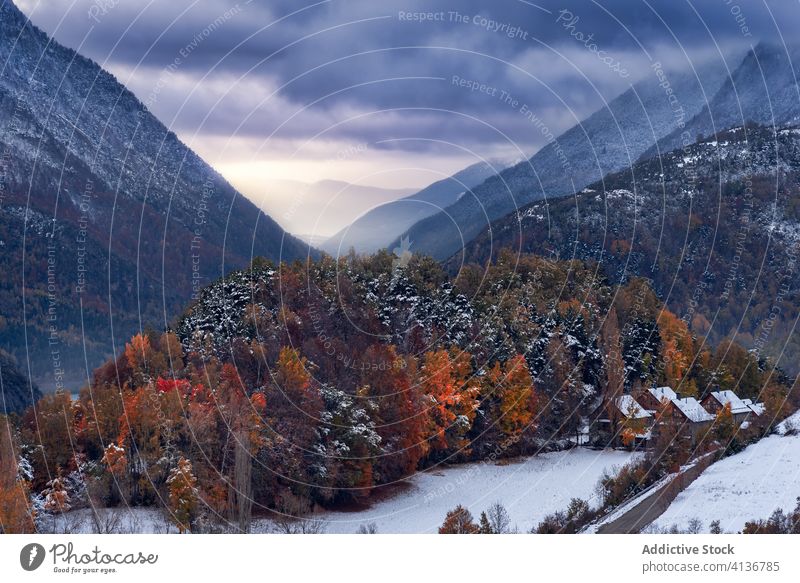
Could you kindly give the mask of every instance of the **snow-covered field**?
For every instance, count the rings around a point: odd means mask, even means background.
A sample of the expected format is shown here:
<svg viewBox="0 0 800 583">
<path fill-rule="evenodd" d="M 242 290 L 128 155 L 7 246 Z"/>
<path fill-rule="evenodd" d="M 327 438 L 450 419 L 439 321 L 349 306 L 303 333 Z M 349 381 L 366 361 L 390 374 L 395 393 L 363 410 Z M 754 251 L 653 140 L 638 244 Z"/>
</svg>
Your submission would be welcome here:
<svg viewBox="0 0 800 583">
<path fill-rule="evenodd" d="M 537 524 L 548 514 L 565 509 L 572 497 L 581 497 L 596 505 L 595 487 L 604 470 L 622 466 L 635 456 L 629 452 L 608 450 L 600 451 L 580 448 L 568 451 L 544 454 L 501 465 L 477 463 L 420 473 L 409 479 L 409 488 L 391 498 L 378 502 L 369 509 L 355 512 L 328 512 L 318 516 L 326 521 L 325 533 L 355 533 L 361 524 L 375 523 L 379 533 L 435 533 L 449 510 L 459 504 L 468 507 L 477 522 L 481 512 L 497 501 L 502 503 L 510 513 L 511 524 L 524 533 Z M 261 520 L 254 525 L 254 531 L 269 531 L 269 521 Z"/>
<path fill-rule="evenodd" d="M 326 533 L 355 533 L 362 524 L 374 523 L 379 533 L 435 533 L 449 510 L 460 504 L 468 507 L 477 521 L 481 512 L 497 501 L 502 503 L 509 512 L 512 526 L 525 533 L 535 526 L 548 514 L 565 509 L 572 497 L 580 497 L 597 506 L 595 487 L 604 470 L 612 471 L 628 462 L 638 454 L 610 450 L 598 451 L 579 448 L 570 451 L 549 453 L 523 459 L 504 462 L 500 465 L 491 463 L 473 463 L 422 472 L 408 479 L 407 486 L 396 494 L 379 501 L 366 510 L 350 512 L 327 512 L 314 516 L 324 522 Z M 101 511 L 106 529 L 118 533 L 162 533 L 175 531 L 163 513 L 154 508 L 114 508 Z M 61 533 L 94 533 L 91 510 L 80 508 L 41 526 L 43 530 Z M 253 524 L 252 532 L 273 532 L 272 523 L 267 519 L 256 519 Z"/>
<path fill-rule="evenodd" d="M 658 528 L 668 528 L 674 524 L 685 530 L 690 519 L 697 518 L 702 522 L 702 532 L 708 532 L 710 522 L 720 520 L 721 528 L 727 532 L 739 532 L 747 521 L 755 519 L 766 519 L 775 510 L 780 508 L 788 512 L 795 508 L 800 491 L 800 435 L 788 436 L 782 435 L 785 422 L 777 435 L 772 435 L 750 446 L 740 453 L 722 460 L 712 465 L 675 499 L 668 509 L 653 525 Z M 800 413 L 796 413 L 788 420 L 796 427 L 800 427 Z"/>
</svg>

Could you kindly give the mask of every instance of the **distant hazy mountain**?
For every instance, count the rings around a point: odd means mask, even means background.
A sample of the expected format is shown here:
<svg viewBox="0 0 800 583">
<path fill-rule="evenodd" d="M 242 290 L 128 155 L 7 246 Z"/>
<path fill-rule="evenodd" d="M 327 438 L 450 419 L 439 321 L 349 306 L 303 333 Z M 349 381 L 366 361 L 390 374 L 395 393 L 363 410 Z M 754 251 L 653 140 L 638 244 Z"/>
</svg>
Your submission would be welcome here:
<svg viewBox="0 0 800 583">
<path fill-rule="evenodd" d="M 463 243 L 473 238 L 492 221 L 535 200 L 566 195 L 602 178 L 606 173 L 627 167 L 658 140 L 675 130 L 681 120 L 659 77 L 651 72 L 647 77 L 604 107 L 554 140 L 532 157 L 490 178 L 443 211 L 417 223 L 407 232 L 415 250 L 443 259 L 458 251 Z M 725 69 L 715 62 L 699 69 L 696 73 L 666 74 L 669 86 L 683 111 L 683 122 L 691 119 L 724 82 Z"/>
<path fill-rule="evenodd" d="M 452 176 L 434 183 L 413 195 L 384 204 L 371 210 L 324 242 L 320 248 L 334 256 L 348 252 L 351 247 L 361 253 L 373 252 L 386 247 L 417 222 L 440 211 L 453 203 L 487 178 L 501 171 L 507 165 L 501 161 L 477 162 Z"/>
<path fill-rule="evenodd" d="M 309 184 L 298 181 L 276 181 L 267 181 L 264 189 L 268 196 L 267 200 L 261 205 L 262 209 L 274 217 L 286 230 L 298 236 L 305 234 L 302 238 L 307 241 L 309 236 L 318 241 L 323 240 L 352 222 L 361 215 L 379 205 L 407 196 L 416 190 L 412 188 L 394 189 L 357 185 L 341 181 L 325 180 Z"/>
<path fill-rule="evenodd" d="M 28 344 L 34 375 L 46 389 L 71 376 L 79 377 L 121 347 L 120 342 L 141 326 L 162 324 L 176 315 L 197 288 L 250 261 L 253 255 L 291 259 L 305 256 L 308 246 L 290 236 L 246 199 L 156 119 L 136 97 L 97 64 L 58 44 L 30 23 L 10 0 L 0 0 L 0 243 L 0 346 L 21 358 Z"/>
<path fill-rule="evenodd" d="M 767 125 L 800 124 L 800 88 L 798 84 L 800 70 L 794 71 L 800 61 L 800 46 L 784 47 L 761 43 L 753 50 L 749 51 L 740 64 L 708 103 L 687 125 L 685 130 L 677 130 L 662 139 L 658 145 L 659 151 L 666 152 L 682 146 L 684 133 L 692 142 L 699 135 L 708 136 L 725 129 L 751 122 Z M 644 153 L 645 158 L 654 156 L 657 152 L 654 146 Z"/>
</svg>

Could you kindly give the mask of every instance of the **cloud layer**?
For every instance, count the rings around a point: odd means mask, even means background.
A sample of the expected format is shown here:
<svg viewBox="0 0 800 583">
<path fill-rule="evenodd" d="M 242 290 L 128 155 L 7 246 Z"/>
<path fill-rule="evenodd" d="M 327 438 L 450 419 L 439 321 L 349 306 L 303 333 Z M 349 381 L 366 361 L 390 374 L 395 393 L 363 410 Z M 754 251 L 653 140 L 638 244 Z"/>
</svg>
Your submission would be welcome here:
<svg viewBox="0 0 800 583">
<path fill-rule="evenodd" d="M 384 186 L 420 185 L 430 179 L 429 171 L 414 173 L 415 167 L 452 172 L 482 157 L 530 155 L 543 144 L 543 134 L 522 121 L 521 106 L 533 110 L 555 136 L 646 76 L 653 60 L 685 70 L 710 58 L 718 59 L 761 41 L 793 42 L 797 23 L 797 5 L 788 2 L 740 3 L 732 1 L 608 1 L 530 2 L 522 0 L 398 0 L 263 1 L 178 0 L 129 3 L 116 0 L 19 0 L 19 5 L 42 29 L 111 70 L 183 139 L 221 168 L 270 167 L 272 178 L 310 180 L 330 177 L 362 182 L 371 162 L 410 169 L 403 185 L 396 171 Z M 360 158 L 333 171 L 330 162 L 358 144 Z M 228 176 L 255 195 L 239 173 Z"/>
</svg>

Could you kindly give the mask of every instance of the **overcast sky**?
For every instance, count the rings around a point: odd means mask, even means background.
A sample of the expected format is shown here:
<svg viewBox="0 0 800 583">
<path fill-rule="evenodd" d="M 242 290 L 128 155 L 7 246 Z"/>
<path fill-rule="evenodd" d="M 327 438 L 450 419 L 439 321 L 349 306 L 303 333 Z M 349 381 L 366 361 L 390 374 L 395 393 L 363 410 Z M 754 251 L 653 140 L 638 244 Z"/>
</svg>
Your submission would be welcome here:
<svg viewBox="0 0 800 583">
<path fill-rule="evenodd" d="M 795 43 L 800 5 L 797 0 L 757 1 L 616 0 L 612 1 L 440 0 L 250 0 L 16 0 L 32 21 L 63 43 L 96 60 L 132 89 L 158 117 L 250 197 L 260 199 L 269 179 L 317 180 L 327 178 L 394 187 L 422 186 L 486 157 L 518 158 L 533 154 L 546 138 L 519 114 L 523 105 L 532 110 L 556 136 L 649 73 L 653 59 L 681 69 L 760 41 Z M 472 91 L 458 80 L 486 85 L 483 91 Z"/>
</svg>

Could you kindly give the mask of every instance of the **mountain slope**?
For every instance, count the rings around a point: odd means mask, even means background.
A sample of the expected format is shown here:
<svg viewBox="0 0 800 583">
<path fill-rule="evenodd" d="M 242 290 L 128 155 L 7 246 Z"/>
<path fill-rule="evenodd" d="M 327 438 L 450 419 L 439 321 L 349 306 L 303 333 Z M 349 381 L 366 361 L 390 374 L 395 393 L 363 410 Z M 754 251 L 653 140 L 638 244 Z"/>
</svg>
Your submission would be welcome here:
<svg viewBox="0 0 800 583">
<path fill-rule="evenodd" d="M 713 342 L 730 335 L 760 355 L 774 356 L 784 368 L 794 373 L 799 372 L 800 342 L 792 330 L 800 311 L 796 251 L 800 238 L 800 130 L 788 127 L 775 133 L 759 125 L 733 129 L 693 145 L 634 165 L 631 169 L 611 175 L 574 196 L 532 204 L 496 222 L 463 250 L 466 262 L 482 262 L 503 247 L 551 256 L 597 261 L 612 281 L 624 281 L 636 275 L 651 279 L 656 293 L 699 334 L 708 334 Z M 450 268 L 456 271 L 461 263 L 461 253 L 450 259 Z"/>
<path fill-rule="evenodd" d="M 436 182 L 411 196 L 387 203 L 371 210 L 324 242 L 322 246 L 323 250 L 335 256 L 347 252 L 352 248 L 361 253 L 373 252 L 386 247 L 418 221 L 435 214 L 444 208 L 454 203 L 470 190 L 506 166 L 501 162 L 492 161 L 476 163 L 445 179 Z"/>
<path fill-rule="evenodd" d="M 0 305 L 4 310 L 0 326 L 0 345 L 21 357 L 28 344 L 34 372 L 42 386 L 58 386 L 66 375 L 78 376 L 80 370 L 61 370 L 69 363 L 83 363 L 84 373 L 118 350 L 114 337 L 125 337 L 138 327 L 171 319 L 197 288 L 232 268 L 245 266 L 253 255 L 291 259 L 306 256 L 307 246 L 286 235 L 274 221 L 262 213 L 158 121 L 134 95 L 93 62 L 56 43 L 32 24 L 9 0 L 1 0 L 0 17 L 0 149 L 3 153 L 0 189 L 0 266 L 7 275 L 0 284 Z"/>
<path fill-rule="evenodd" d="M 18 368 L 12 357 L 4 351 L 0 349 L 0 415 L 15 412 L 22 412 L 41 397 L 41 393 L 35 383 L 31 383 L 27 378 Z"/>
<path fill-rule="evenodd" d="M 800 90 L 798 86 L 798 74 L 790 64 L 800 62 L 800 46 L 784 47 L 761 43 L 748 52 L 741 64 L 726 81 L 706 106 L 687 124 L 685 129 L 676 130 L 661 140 L 658 146 L 661 152 L 672 150 L 682 146 L 684 141 L 682 135 L 690 137 L 693 142 L 697 135 L 707 136 L 728 128 L 751 122 L 767 125 L 777 125 L 796 124 L 800 122 Z M 644 158 L 655 156 L 657 152 L 654 146 L 644 153 Z"/>
<path fill-rule="evenodd" d="M 543 148 L 531 158 L 490 178 L 473 190 L 472 196 L 465 196 L 443 211 L 416 224 L 407 232 L 415 250 L 443 259 L 450 256 L 491 222 L 535 200 L 566 195 L 602 178 L 606 173 L 627 167 L 659 139 L 671 133 L 682 120 L 690 119 L 717 90 L 723 82 L 724 69 L 715 62 L 698 69 L 696 77 L 692 72 L 668 76 L 670 86 L 684 112 L 682 117 L 678 115 L 658 76 L 652 74 Z M 542 131 L 533 124 L 532 131 Z"/>
</svg>

